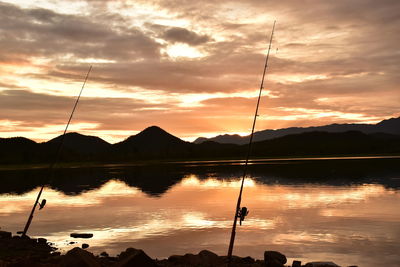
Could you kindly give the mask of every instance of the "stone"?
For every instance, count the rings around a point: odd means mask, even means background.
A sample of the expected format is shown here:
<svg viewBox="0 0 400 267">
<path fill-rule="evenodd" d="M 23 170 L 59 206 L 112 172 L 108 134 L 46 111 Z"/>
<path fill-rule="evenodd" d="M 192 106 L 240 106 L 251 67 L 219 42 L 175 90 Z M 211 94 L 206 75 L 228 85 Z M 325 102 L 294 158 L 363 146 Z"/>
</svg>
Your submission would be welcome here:
<svg viewBox="0 0 400 267">
<path fill-rule="evenodd" d="M 100 256 L 105 257 L 109 257 L 109 254 L 108 253 L 104 251 L 105 252 L 100 253 Z"/>
<path fill-rule="evenodd" d="M 283 265 L 279 260 L 275 259 L 271 259 L 267 262 L 269 263 L 265 263 L 266 265 L 266 267 L 284 267 L 284 263 Z"/>
<path fill-rule="evenodd" d="M 155 267 L 157 266 L 154 260 L 149 257 L 143 250 L 131 248 L 127 248 L 125 252 L 123 252 L 119 255 L 119 259 L 117 263 L 116 262 L 115 267 L 129 267 L 131 266 L 136 267 L 134 266 L 141 267 Z"/>
<path fill-rule="evenodd" d="M 301 267 L 301 261 L 294 260 L 292 264 L 292 267 Z"/>
<path fill-rule="evenodd" d="M 267 267 L 283 267 L 287 260 L 286 256 L 279 252 L 275 251 L 265 251 L 264 254 L 264 261 Z"/>
<path fill-rule="evenodd" d="M 182 256 L 174 255 L 169 257 L 167 261 L 167 262 L 172 265 L 166 265 L 169 266 L 200 266 L 204 267 L 219 266 L 224 264 L 224 259 L 220 257 L 216 254 L 212 252 L 207 250 L 203 250 L 196 255 L 188 253 Z"/>
<path fill-rule="evenodd" d="M 305 267 L 340 267 L 340 266 L 332 262 L 308 262 L 310 263 L 306 263 Z"/>
<path fill-rule="evenodd" d="M 93 254 L 78 247 L 76 247 L 66 253 L 66 255 L 62 256 L 60 263 L 62 263 L 60 265 L 64 267 L 74 266 L 89 267 L 100 267 L 101 265 Z"/>
<path fill-rule="evenodd" d="M 92 238 L 93 236 L 93 234 L 91 233 L 72 233 L 71 232 L 70 237 L 77 238 Z"/>
<path fill-rule="evenodd" d="M 201 250 L 198 255 L 200 262 L 202 266 L 214 266 L 218 264 L 219 259 L 218 255 L 210 251 L 206 250 Z"/>
<path fill-rule="evenodd" d="M 12 233 L 10 232 L 4 231 L 0 231 L 0 238 L 2 238 L 7 239 L 12 237 Z"/>
<path fill-rule="evenodd" d="M 242 262 L 246 264 L 251 264 L 255 263 L 255 261 L 252 257 L 248 256 L 243 258 L 242 257 Z"/>
<path fill-rule="evenodd" d="M 39 244 L 47 244 L 47 239 L 43 238 L 38 238 L 37 241 Z"/>
</svg>

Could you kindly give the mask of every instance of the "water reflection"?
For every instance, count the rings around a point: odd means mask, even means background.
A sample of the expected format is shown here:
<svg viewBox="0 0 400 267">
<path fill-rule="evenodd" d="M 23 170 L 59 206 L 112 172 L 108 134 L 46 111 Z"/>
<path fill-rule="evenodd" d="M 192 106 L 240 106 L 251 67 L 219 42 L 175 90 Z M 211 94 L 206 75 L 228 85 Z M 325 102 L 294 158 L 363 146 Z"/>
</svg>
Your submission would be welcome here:
<svg viewBox="0 0 400 267">
<path fill-rule="evenodd" d="M 52 189 L 46 189 L 46 198 L 50 200 L 45 210 L 39 211 L 30 231 L 38 236 L 43 236 L 54 242 L 63 249 L 69 249 L 69 232 L 78 231 L 94 233 L 94 238 L 89 241 L 93 252 L 99 253 L 105 250 L 109 253 L 116 254 L 126 247 L 131 246 L 145 249 L 151 256 L 160 258 L 177 253 L 196 252 L 205 248 L 224 254 L 226 249 L 239 180 L 220 180 L 213 178 L 203 180 L 195 175 L 189 175 L 159 198 L 154 198 L 118 180 L 110 180 L 97 189 L 88 191 L 75 196 L 71 196 Z M 235 253 L 241 255 L 249 255 L 260 258 L 265 249 L 274 249 L 282 251 L 291 258 L 310 259 L 329 259 L 341 264 L 358 264 L 362 266 L 377 266 L 370 254 L 371 250 L 385 251 L 385 260 L 392 265 L 399 261 L 396 257 L 399 236 L 398 228 L 400 217 L 398 210 L 400 199 L 399 192 L 377 184 L 370 184 L 342 187 L 323 185 L 268 185 L 262 184 L 253 179 L 247 179 L 243 204 L 250 208 L 250 215 L 238 232 Z M 22 227 L 36 190 L 20 195 L 5 194 L 0 196 L 1 206 L 0 213 L 1 225 L 4 229 L 16 231 Z"/>
<path fill-rule="evenodd" d="M 222 255 L 226 253 L 232 221 L 232 216 L 240 183 L 241 168 L 213 166 L 179 167 L 166 165 L 159 167 L 76 169 L 63 171 L 45 190 L 44 197 L 48 199 L 47 207 L 37 213 L 30 230 L 31 235 L 46 237 L 63 249 L 71 249 L 69 233 L 78 231 L 94 233 L 94 238 L 83 241 L 89 243 L 91 252 L 99 253 L 105 250 L 110 254 L 116 254 L 128 247 L 143 248 L 150 256 L 161 258 L 174 254 L 196 253 L 203 249 L 208 249 Z M 398 210 L 400 197 L 397 177 L 400 177 L 399 164 L 379 165 L 366 167 L 369 172 L 365 175 L 365 168 L 358 168 L 355 162 L 331 165 L 285 164 L 263 166 L 254 164 L 250 170 L 251 178 L 246 180 L 242 204 L 251 210 L 243 226 L 238 229 L 234 254 L 262 258 L 265 249 L 283 251 L 290 259 L 311 260 L 331 260 L 339 264 L 348 265 L 370 266 L 399 265 L 398 251 L 400 237 L 399 228 L 400 214 Z M 14 232 L 21 230 L 37 193 L 41 172 L 29 170 L 20 172 L 0 172 L 0 228 Z"/>
</svg>

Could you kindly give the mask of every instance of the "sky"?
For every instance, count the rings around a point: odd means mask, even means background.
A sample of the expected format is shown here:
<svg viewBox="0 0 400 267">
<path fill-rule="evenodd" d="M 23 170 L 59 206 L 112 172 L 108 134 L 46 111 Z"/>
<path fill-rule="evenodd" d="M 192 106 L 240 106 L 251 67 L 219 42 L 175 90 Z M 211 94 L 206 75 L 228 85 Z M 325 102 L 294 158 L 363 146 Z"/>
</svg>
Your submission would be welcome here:
<svg viewBox="0 0 400 267">
<path fill-rule="evenodd" d="M 0 6 L 0 137 L 23 136 L 40 142 L 56 137 L 62 133 L 90 65 L 93 67 L 69 130 L 100 137 L 112 143 L 118 142 L 152 125 L 156 125 L 185 140 L 191 141 L 200 136 L 209 137 L 225 133 L 246 135 L 250 133 L 259 88 L 273 22 L 277 20 L 256 130 L 325 125 L 332 123 L 376 123 L 384 119 L 400 116 L 400 77 L 399 73 L 400 51 L 400 0 L 279 0 L 230 0 L 209 1 L 175 0 L 130 1 L 126 0 L 2 0 Z"/>
</svg>

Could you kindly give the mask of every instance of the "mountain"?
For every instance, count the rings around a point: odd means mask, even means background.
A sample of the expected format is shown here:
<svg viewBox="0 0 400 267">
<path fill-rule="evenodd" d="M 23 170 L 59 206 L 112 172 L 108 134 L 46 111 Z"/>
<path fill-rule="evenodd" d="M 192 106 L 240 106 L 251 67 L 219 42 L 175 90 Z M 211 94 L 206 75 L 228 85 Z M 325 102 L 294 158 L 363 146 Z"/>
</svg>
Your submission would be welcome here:
<svg viewBox="0 0 400 267">
<path fill-rule="evenodd" d="M 132 158 L 138 158 L 142 159 L 147 158 L 167 158 L 171 157 L 184 156 L 190 153 L 193 144 L 186 142 L 156 126 L 151 126 L 136 135 L 128 137 L 126 140 L 113 145 L 113 158 L 125 159 Z"/>
<path fill-rule="evenodd" d="M 54 161 L 62 135 L 43 143 L 37 143 L 29 139 L 21 137 L 9 138 L 0 138 L 0 162 L 4 164 L 7 163 L 27 163 L 50 162 Z M 63 146 L 59 161 L 89 161 L 99 157 L 112 147 L 110 146 L 112 145 L 98 137 L 92 136 L 88 136 L 77 133 L 66 133 Z"/>
<path fill-rule="evenodd" d="M 103 152 L 110 148 L 111 144 L 100 138 L 99 137 L 83 135 L 78 133 L 72 132 L 74 133 L 67 133 L 64 138 L 63 150 L 68 150 L 79 153 L 84 154 L 92 154 L 96 153 Z M 58 148 L 58 146 L 62 139 L 62 135 L 57 137 L 46 142 L 41 145 L 49 148 L 47 149 L 53 149 L 55 152 Z"/>
<path fill-rule="evenodd" d="M 5 163 L 21 163 L 26 161 L 33 157 L 33 152 L 38 144 L 32 140 L 22 137 L 13 137 L 11 138 L 0 138 L 0 162 Z"/>
<path fill-rule="evenodd" d="M 123 141 L 112 145 L 97 137 L 83 135 L 76 133 L 70 133 L 65 136 L 63 149 L 58 162 L 131 162 L 149 160 L 178 160 L 230 158 L 243 159 L 247 151 L 247 144 L 240 145 L 234 144 L 222 144 L 217 142 L 209 141 L 198 144 L 186 142 L 156 126 L 152 126 L 135 135 L 131 136 Z M 286 135 L 272 139 L 254 142 L 252 148 L 251 157 L 329 156 L 340 155 L 400 155 L 400 135 L 381 132 L 390 131 L 396 133 L 398 119 L 390 119 L 375 125 L 370 125 L 363 128 L 375 133 L 366 134 L 360 131 L 332 132 L 341 129 L 342 125 L 330 125 L 316 128 L 328 129 L 332 131 L 312 131 Z M 0 138 L 0 164 L 48 163 L 54 161 L 56 152 L 62 135 L 47 142 L 39 144 L 31 140 L 22 137 L 14 138 Z M 383 131 L 374 132 L 378 127 Z M 287 128 L 285 133 L 291 132 Z"/>
<path fill-rule="evenodd" d="M 268 130 L 258 131 L 254 133 L 254 142 L 268 140 L 293 134 L 301 134 L 301 133 L 317 131 L 332 132 L 332 133 L 336 132 L 359 131 L 366 134 L 377 133 L 385 133 L 397 135 L 400 135 L 400 117 L 398 118 L 393 118 L 386 120 L 384 120 L 376 124 L 332 124 L 323 126 L 303 127 L 293 127 L 274 130 Z M 249 143 L 249 136 L 242 137 L 238 135 L 234 135 L 224 134 L 226 135 L 221 135 L 208 139 L 203 137 L 197 138 L 194 142 L 195 144 L 199 144 L 206 141 L 212 141 L 220 143 L 245 144 Z"/>
<path fill-rule="evenodd" d="M 393 118 L 385 120 L 382 121 L 375 125 L 378 129 L 377 133 L 378 132 L 393 134 L 398 135 L 400 134 L 400 117 L 398 118 Z"/>
<path fill-rule="evenodd" d="M 297 134 L 289 135 L 270 140 L 253 143 L 252 156 L 310 156 L 329 155 L 372 154 L 391 154 L 400 152 L 400 135 L 382 134 L 366 134 L 359 131 L 351 131 L 335 133 L 331 132 L 314 131 Z"/>
</svg>

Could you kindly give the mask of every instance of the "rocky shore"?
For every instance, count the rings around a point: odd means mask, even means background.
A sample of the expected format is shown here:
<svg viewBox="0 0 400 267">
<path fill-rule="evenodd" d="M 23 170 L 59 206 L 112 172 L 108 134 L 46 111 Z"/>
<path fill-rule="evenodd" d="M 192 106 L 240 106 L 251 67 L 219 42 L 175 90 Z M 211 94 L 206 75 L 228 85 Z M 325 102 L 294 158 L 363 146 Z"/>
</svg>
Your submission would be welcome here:
<svg viewBox="0 0 400 267">
<path fill-rule="evenodd" d="M 12 235 L 10 232 L 0 231 L 0 267 L 56 267 L 60 266 L 65 267 L 100 267 L 104 266 L 121 267 L 135 266 L 142 267 L 170 267 L 174 266 L 187 267 L 192 266 L 211 267 L 228 266 L 227 256 L 219 256 L 212 252 L 205 250 L 201 251 L 197 254 L 174 255 L 162 260 L 152 259 L 142 249 L 128 248 L 115 257 L 110 257 L 105 251 L 99 255 L 94 255 L 84 249 L 89 246 L 83 243 L 82 248 L 78 247 L 73 248 L 63 255 L 44 238 L 37 239 Z M 257 260 L 250 257 L 241 257 L 233 256 L 229 266 L 250 267 L 337 267 L 336 263 L 328 262 L 311 262 L 302 264 L 300 261 L 287 262 L 286 256 L 276 251 L 265 251 L 263 260 Z"/>
</svg>

